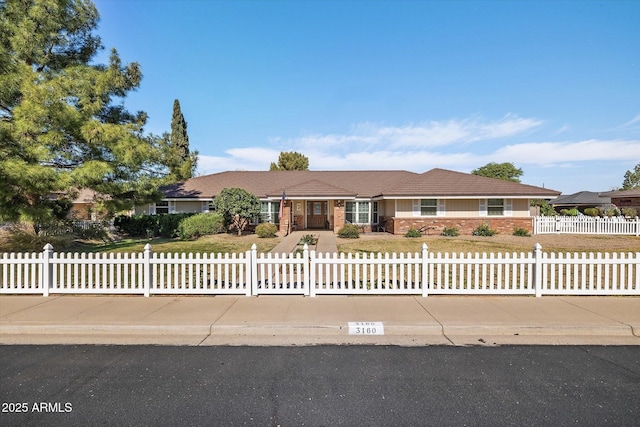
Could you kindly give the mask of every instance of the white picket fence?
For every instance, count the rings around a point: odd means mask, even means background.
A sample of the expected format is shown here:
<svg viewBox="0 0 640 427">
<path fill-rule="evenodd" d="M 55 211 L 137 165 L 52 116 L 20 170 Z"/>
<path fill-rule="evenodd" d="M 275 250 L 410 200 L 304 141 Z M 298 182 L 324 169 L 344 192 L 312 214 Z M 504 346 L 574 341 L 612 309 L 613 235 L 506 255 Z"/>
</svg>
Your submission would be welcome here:
<svg viewBox="0 0 640 427">
<path fill-rule="evenodd" d="M 620 216 L 607 218 L 584 216 L 536 216 L 533 221 L 534 229 L 534 234 L 591 234 L 614 235 L 627 235 L 640 236 L 640 218 L 627 218 Z"/>
<path fill-rule="evenodd" d="M 429 295 L 437 294 L 520 295 L 640 295 L 640 253 L 545 253 L 538 243 L 530 253 L 468 253 L 464 254 L 430 253 L 425 243 L 420 253 L 382 254 L 322 254 L 305 248 L 302 254 L 258 254 L 255 244 L 250 251 L 238 254 L 175 254 L 153 253 L 150 245 L 146 245 L 143 253 L 121 254 L 106 253 L 100 254 L 56 253 L 50 244 L 40 253 L 5 253 L 0 256 L 0 294 L 138 294 L 148 296 L 155 294 L 238 294 L 247 296 L 269 294 L 292 294 L 313 296 L 325 294 L 360 295 Z"/>
</svg>

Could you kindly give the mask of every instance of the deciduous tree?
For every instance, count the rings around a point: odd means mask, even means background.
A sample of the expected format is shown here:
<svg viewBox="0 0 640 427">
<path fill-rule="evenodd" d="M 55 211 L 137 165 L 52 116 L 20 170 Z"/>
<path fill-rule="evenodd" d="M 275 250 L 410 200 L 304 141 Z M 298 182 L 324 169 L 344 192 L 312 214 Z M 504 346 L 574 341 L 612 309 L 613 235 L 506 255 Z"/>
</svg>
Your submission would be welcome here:
<svg viewBox="0 0 640 427">
<path fill-rule="evenodd" d="M 290 171 L 297 170 L 299 171 L 304 170 L 308 170 L 309 166 L 309 159 L 301 153 L 295 152 L 281 152 L 279 156 L 277 164 L 272 162 L 270 166 L 270 171 L 286 170 Z"/>
<path fill-rule="evenodd" d="M 224 217 L 226 222 L 236 229 L 239 237 L 251 220 L 258 217 L 260 213 L 260 201 L 255 195 L 241 188 L 225 188 L 213 199 L 213 208 Z"/>
<path fill-rule="evenodd" d="M 473 170 L 471 173 L 475 175 L 483 176 L 503 180 L 515 182 L 519 183 L 523 172 L 521 168 L 516 168 L 514 164 L 509 162 L 501 163 L 490 162 L 486 165 Z"/>
</svg>

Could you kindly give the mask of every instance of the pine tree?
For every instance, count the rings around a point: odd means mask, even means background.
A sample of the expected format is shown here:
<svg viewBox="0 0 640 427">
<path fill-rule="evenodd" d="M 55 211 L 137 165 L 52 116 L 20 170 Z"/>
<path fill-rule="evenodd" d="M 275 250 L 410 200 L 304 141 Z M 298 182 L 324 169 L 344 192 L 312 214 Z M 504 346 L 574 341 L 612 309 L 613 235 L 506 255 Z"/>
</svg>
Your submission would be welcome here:
<svg viewBox="0 0 640 427">
<path fill-rule="evenodd" d="M 49 200 L 53 197 L 69 201 L 79 188 L 89 188 L 104 196 L 104 204 L 113 211 L 158 198 L 158 186 L 166 182 L 166 148 L 161 138 L 143 134 L 147 117 L 144 112 L 130 113 L 124 108 L 122 101 L 129 92 L 139 87 L 142 76 L 138 63 L 123 64 L 113 48 L 107 65 L 95 64 L 92 60 L 101 48 L 100 38 L 94 34 L 99 18 L 97 9 L 90 0 L 2 0 L 0 4 L 0 180 L 0 216 L 9 220 L 23 219 L 41 223 L 54 216 Z"/>
</svg>

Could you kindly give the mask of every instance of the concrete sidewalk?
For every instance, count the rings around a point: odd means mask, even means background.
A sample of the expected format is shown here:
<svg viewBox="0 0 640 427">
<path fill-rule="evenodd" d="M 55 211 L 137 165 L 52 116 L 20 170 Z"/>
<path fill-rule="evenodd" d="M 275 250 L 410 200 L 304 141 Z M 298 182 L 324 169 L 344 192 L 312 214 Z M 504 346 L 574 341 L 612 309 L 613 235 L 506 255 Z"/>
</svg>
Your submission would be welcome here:
<svg viewBox="0 0 640 427">
<path fill-rule="evenodd" d="M 4 296 L 0 297 L 0 344 L 149 344 L 182 345 L 275 345 L 356 344 L 380 344 L 412 346 L 437 345 L 565 344 L 640 345 L 640 297 L 465 297 L 431 296 L 427 298 L 407 296 L 323 296 L 315 298 L 292 296 L 237 297 L 233 296 L 197 297 L 156 296 L 149 298 L 134 296 Z M 348 322 L 382 322 L 385 335 L 350 335 Z"/>
</svg>

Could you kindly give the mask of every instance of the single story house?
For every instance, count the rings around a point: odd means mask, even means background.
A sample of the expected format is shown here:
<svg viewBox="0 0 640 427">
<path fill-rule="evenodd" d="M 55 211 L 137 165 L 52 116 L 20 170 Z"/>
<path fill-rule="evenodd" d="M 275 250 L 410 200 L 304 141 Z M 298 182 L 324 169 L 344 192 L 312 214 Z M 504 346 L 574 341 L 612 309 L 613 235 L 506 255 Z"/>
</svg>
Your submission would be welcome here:
<svg viewBox="0 0 640 427">
<path fill-rule="evenodd" d="M 610 207 L 612 202 L 610 197 L 600 193 L 585 191 L 581 191 L 576 193 L 567 195 L 562 195 L 553 200 L 551 203 L 554 208 L 558 212 L 563 209 L 577 209 L 584 214 L 584 209 L 589 208 L 605 208 Z"/>
<path fill-rule="evenodd" d="M 627 208 L 634 208 L 640 215 L 640 188 L 634 188 L 636 189 L 612 191 L 610 192 L 601 193 L 602 196 L 610 197 L 612 205 L 613 204 L 620 209 Z"/>
<path fill-rule="evenodd" d="M 511 234 L 516 226 L 532 230 L 532 220 L 530 212 L 530 199 L 551 199 L 557 197 L 560 192 L 544 188 L 442 169 L 433 169 L 423 173 L 398 170 L 358 171 L 230 171 L 192 178 L 163 188 L 165 197 L 158 203 L 135 207 L 135 212 L 148 214 L 190 212 L 210 212 L 212 199 L 225 188 L 240 187 L 256 195 L 261 201 L 261 221 L 270 221 L 278 224 L 280 231 L 315 229 L 330 229 L 336 232 L 347 223 L 357 224 L 363 231 L 384 231 L 396 234 L 404 234 L 412 227 L 427 232 L 439 233 L 443 227 L 456 227 L 462 234 L 468 234 L 479 225 L 485 223 L 503 233 Z M 280 205 L 283 199 L 282 218 L 280 218 Z"/>
</svg>

